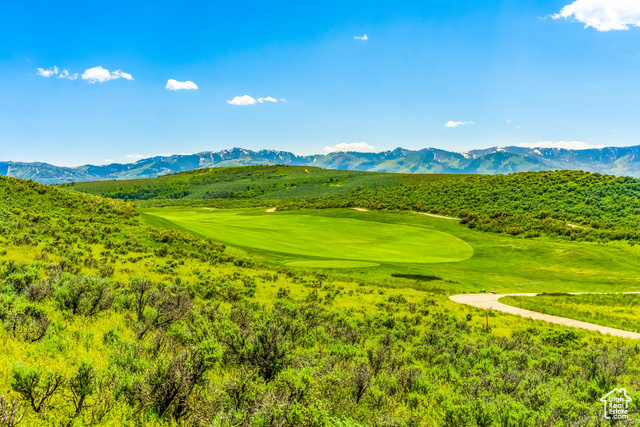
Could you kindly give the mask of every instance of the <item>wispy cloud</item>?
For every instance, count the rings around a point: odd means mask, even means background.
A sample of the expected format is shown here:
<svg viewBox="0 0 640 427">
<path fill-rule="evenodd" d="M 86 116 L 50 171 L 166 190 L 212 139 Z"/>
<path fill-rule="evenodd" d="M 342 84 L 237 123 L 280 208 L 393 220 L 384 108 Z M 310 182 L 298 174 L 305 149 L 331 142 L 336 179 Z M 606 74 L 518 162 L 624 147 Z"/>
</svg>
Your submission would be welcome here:
<svg viewBox="0 0 640 427">
<path fill-rule="evenodd" d="M 579 150 L 592 149 L 603 148 L 605 145 L 590 145 L 582 141 L 541 141 L 543 142 L 529 143 L 523 143 L 517 144 L 518 147 L 529 148 L 553 148 L 564 149 Z"/>
<path fill-rule="evenodd" d="M 95 82 L 103 83 L 107 81 L 116 79 L 123 78 L 127 80 L 134 80 L 131 74 L 118 70 L 112 72 L 100 66 L 98 66 L 86 70 L 82 75 L 82 79 L 87 81 L 92 84 L 97 83 Z"/>
<path fill-rule="evenodd" d="M 66 69 L 61 70 L 56 66 L 49 69 L 38 68 L 36 72 L 37 75 L 47 78 L 54 76 L 57 76 L 58 79 L 64 79 L 73 80 L 77 79 L 78 73 L 72 74 Z"/>
<path fill-rule="evenodd" d="M 374 147 L 370 145 L 365 142 L 360 142 L 358 143 L 340 143 L 333 146 L 327 146 L 322 149 L 326 152 L 374 152 L 376 151 Z"/>
<path fill-rule="evenodd" d="M 449 128 L 454 128 L 460 126 L 468 125 L 472 125 L 476 123 L 472 121 L 450 121 L 446 123 L 445 122 L 445 126 Z"/>
<path fill-rule="evenodd" d="M 191 155 L 192 153 L 179 152 L 177 153 L 170 153 L 148 154 L 147 155 L 141 154 L 127 154 L 124 158 L 131 160 L 139 160 L 152 158 L 157 157 L 167 157 L 183 155 Z"/>
<path fill-rule="evenodd" d="M 240 106 L 253 105 L 257 103 L 263 103 L 267 102 L 276 103 L 279 101 L 277 99 L 269 96 L 267 97 L 261 97 L 256 100 L 256 99 L 251 96 L 247 95 L 237 96 L 232 99 L 227 101 L 228 104 L 233 105 Z M 286 99 L 280 99 L 281 102 L 286 102 Z"/>
<path fill-rule="evenodd" d="M 67 70 L 65 68 L 62 72 L 61 71 L 57 77 L 59 79 L 61 79 L 76 80 L 78 76 L 78 73 L 74 73 L 72 74 Z"/>
<path fill-rule="evenodd" d="M 355 41 L 356 40 L 360 40 L 364 41 L 368 40 L 368 38 L 367 34 L 362 35 L 364 36 L 354 36 Z"/>
<path fill-rule="evenodd" d="M 48 69 L 38 68 L 36 73 L 40 76 L 48 78 L 54 75 L 57 75 L 59 71 L 57 66 L 53 66 L 55 67 Z"/>
<path fill-rule="evenodd" d="M 128 154 L 125 156 L 127 159 L 134 160 L 138 160 L 147 158 L 152 157 L 151 155 L 133 154 Z"/>
<path fill-rule="evenodd" d="M 590 27 L 594 28 L 598 31 L 628 30 L 630 26 L 640 27 L 640 3 L 636 0 L 579 0 L 567 5 L 558 13 L 550 15 L 554 19 L 565 19 L 572 18 L 585 24 L 585 28 Z"/>
<path fill-rule="evenodd" d="M 131 74 L 127 73 L 124 72 L 120 70 L 115 70 L 117 71 L 112 72 L 112 78 L 114 79 L 119 78 L 123 78 L 130 81 L 134 80 Z"/>
<path fill-rule="evenodd" d="M 169 79 L 166 85 L 166 89 L 171 90 L 196 90 L 198 89 L 197 85 L 193 82 L 191 81 L 187 81 L 181 82 L 173 79 Z"/>
</svg>

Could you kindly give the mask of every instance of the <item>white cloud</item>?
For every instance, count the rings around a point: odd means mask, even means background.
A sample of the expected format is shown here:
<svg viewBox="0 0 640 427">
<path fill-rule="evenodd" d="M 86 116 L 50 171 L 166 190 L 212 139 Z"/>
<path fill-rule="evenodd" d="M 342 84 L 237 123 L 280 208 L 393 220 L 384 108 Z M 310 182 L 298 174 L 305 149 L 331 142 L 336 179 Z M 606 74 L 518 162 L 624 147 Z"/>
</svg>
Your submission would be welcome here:
<svg viewBox="0 0 640 427">
<path fill-rule="evenodd" d="M 640 27 L 640 2 L 637 0 L 578 0 L 566 6 L 558 13 L 550 16 L 554 19 L 565 19 L 573 17 L 576 20 L 585 24 L 585 28 L 592 27 L 599 31 L 622 30 L 627 30 L 631 26 Z"/>
<path fill-rule="evenodd" d="M 508 124 L 512 123 L 512 120 L 511 119 L 507 119 L 506 122 Z"/>
<path fill-rule="evenodd" d="M 190 81 L 185 81 L 183 82 L 177 81 L 173 79 L 169 79 L 166 85 L 166 89 L 171 90 L 194 90 L 198 89 L 197 85 L 194 82 Z"/>
<path fill-rule="evenodd" d="M 368 40 L 368 38 L 367 34 L 362 35 L 364 36 L 354 36 L 355 41 L 356 40 L 360 40 L 364 41 Z"/>
<path fill-rule="evenodd" d="M 72 80 L 76 80 L 78 76 L 78 73 L 70 74 L 68 70 L 64 69 L 57 77 L 59 79 L 65 79 Z"/>
<path fill-rule="evenodd" d="M 42 68 L 38 68 L 37 71 L 37 75 L 48 78 L 54 75 L 57 75 L 59 71 L 57 66 L 52 67 L 54 68 L 48 69 L 46 70 Z"/>
<path fill-rule="evenodd" d="M 124 157 L 131 160 L 138 160 L 151 158 L 158 157 L 170 157 L 176 155 L 189 155 L 194 153 L 177 152 L 179 153 L 167 153 L 149 154 L 145 155 L 141 154 L 129 154 Z"/>
<path fill-rule="evenodd" d="M 518 147 L 529 148 L 556 148 L 561 149 L 580 150 L 591 149 L 604 148 L 604 145 L 599 145 L 593 146 L 581 141 L 541 141 L 543 142 L 531 143 L 525 143 L 517 144 Z"/>
<path fill-rule="evenodd" d="M 472 121 L 450 121 L 446 123 L 445 122 L 445 126 L 450 128 L 454 128 L 459 126 L 468 125 L 472 125 L 476 123 Z"/>
<path fill-rule="evenodd" d="M 333 146 L 327 146 L 322 149 L 326 152 L 374 152 L 376 151 L 374 147 L 370 145 L 365 142 L 360 142 L 358 143 L 340 143 Z"/>
<path fill-rule="evenodd" d="M 60 70 L 57 66 L 52 67 L 54 68 L 48 69 L 37 68 L 37 75 L 48 78 L 57 75 L 57 79 L 64 79 L 73 80 L 77 79 L 78 75 L 77 73 L 73 74 L 69 73 L 67 69 Z"/>
<path fill-rule="evenodd" d="M 114 80 L 119 78 L 123 78 L 127 80 L 133 80 L 132 75 L 119 70 L 112 72 L 99 66 L 85 70 L 85 71 L 82 75 L 82 79 L 87 81 L 92 84 L 97 83 L 95 82 L 103 83 L 110 80 Z"/>
<path fill-rule="evenodd" d="M 269 96 L 267 97 L 261 97 L 256 99 L 248 95 L 244 95 L 242 96 L 237 96 L 232 99 L 227 101 L 228 104 L 242 106 L 249 105 L 253 105 L 257 103 L 263 103 L 268 102 L 277 103 L 278 101 L 277 99 Z M 282 102 L 286 102 L 287 101 L 283 98 L 279 100 Z"/>
<path fill-rule="evenodd" d="M 99 82 L 102 83 L 112 79 L 112 76 L 110 72 L 100 66 L 88 69 L 82 74 L 82 80 L 87 80 L 91 83 Z"/>
<path fill-rule="evenodd" d="M 117 71 L 112 72 L 112 78 L 115 79 L 120 78 L 120 77 L 130 81 L 134 80 L 131 74 L 127 73 L 124 72 L 120 70 L 115 70 Z"/>
<path fill-rule="evenodd" d="M 242 106 L 255 104 L 257 101 L 252 97 L 248 95 L 245 95 L 241 96 L 237 96 L 232 99 L 227 101 L 228 104 Z"/>
</svg>

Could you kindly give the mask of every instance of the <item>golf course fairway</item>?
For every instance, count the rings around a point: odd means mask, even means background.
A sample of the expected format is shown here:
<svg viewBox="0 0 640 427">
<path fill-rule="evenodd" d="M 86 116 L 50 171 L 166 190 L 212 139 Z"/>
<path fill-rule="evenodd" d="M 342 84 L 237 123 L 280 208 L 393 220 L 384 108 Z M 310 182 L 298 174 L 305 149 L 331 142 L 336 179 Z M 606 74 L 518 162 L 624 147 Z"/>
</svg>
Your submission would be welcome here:
<svg viewBox="0 0 640 427">
<path fill-rule="evenodd" d="M 454 262 L 471 258 L 474 250 L 468 243 L 448 233 L 406 225 L 382 223 L 351 218 L 325 217 L 313 215 L 259 212 L 255 210 L 210 210 L 194 208 L 158 208 L 144 210 L 143 215 L 150 221 L 169 227 L 173 225 L 229 245 L 311 257 L 326 258 L 333 260 L 352 260 L 376 262 L 431 263 Z M 327 259 L 326 263 L 339 267 L 339 263 Z M 348 263 L 343 267 L 352 267 Z"/>
</svg>

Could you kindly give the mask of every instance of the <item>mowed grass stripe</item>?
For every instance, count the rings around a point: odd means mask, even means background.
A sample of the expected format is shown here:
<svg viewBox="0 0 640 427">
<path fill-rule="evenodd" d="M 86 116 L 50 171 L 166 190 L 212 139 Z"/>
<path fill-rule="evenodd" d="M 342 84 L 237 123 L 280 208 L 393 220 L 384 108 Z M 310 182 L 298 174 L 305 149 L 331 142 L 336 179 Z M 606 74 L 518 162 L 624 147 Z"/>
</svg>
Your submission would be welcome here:
<svg viewBox="0 0 640 427">
<path fill-rule="evenodd" d="M 353 260 L 385 262 L 428 263 L 453 262 L 465 260 L 473 256 L 473 248 L 463 240 L 448 233 L 406 225 L 381 223 L 356 219 L 281 213 L 258 214 L 254 211 L 240 210 L 221 210 L 213 211 L 183 208 L 145 209 L 145 213 L 170 221 L 180 227 L 231 245 L 305 256 Z"/>
<path fill-rule="evenodd" d="M 359 268 L 374 267 L 380 265 L 372 262 L 361 261 L 339 260 L 302 260 L 300 261 L 294 261 L 286 263 L 287 266 L 294 267 L 317 268 Z"/>
</svg>

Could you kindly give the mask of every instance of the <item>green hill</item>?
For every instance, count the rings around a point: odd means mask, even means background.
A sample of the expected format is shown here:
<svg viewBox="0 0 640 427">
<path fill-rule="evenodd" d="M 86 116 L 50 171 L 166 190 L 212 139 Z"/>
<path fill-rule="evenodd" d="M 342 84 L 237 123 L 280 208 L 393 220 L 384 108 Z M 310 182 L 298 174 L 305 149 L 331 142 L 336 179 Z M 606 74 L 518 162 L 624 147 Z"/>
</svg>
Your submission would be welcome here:
<svg viewBox="0 0 640 427">
<path fill-rule="evenodd" d="M 118 199 L 131 200 L 168 199 L 225 199 L 325 197 L 345 194 L 361 188 L 376 188 L 400 183 L 400 176 L 393 174 L 371 173 L 355 171 L 327 170 L 313 167 L 273 165 L 275 166 L 248 166 L 201 169 L 175 174 L 165 175 L 157 178 L 114 181 L 85 182 L 59 185 L 60 187 Z"/>
<path fill-rule="evenodd" d="M 575 240 L 598 241 L 625 240 L 635 242 L 640 241 L 640 179 L 571 171 L 528 172 L 505 175 L 402 174 L 329 170 L 300 166 L 252 166 L 243 167 L 204 169 L 144 180 L 111 181 L 65 184 L 63 188 L 131 201 L 146 201 L 145 206 L 179 205 L 208 206 L 276 206 L 279 210 L 306 207 L 361 207 L 371 209 L 394 209 L 427 212 L 461 218 L 466 226 L 480 230 L 529 237 L 544 235 Z"/>
</svg>

